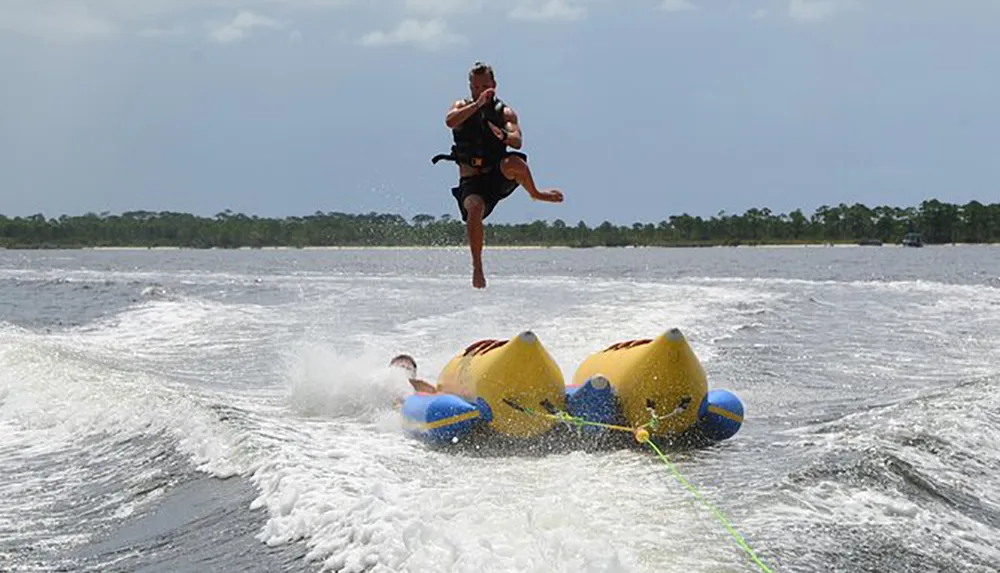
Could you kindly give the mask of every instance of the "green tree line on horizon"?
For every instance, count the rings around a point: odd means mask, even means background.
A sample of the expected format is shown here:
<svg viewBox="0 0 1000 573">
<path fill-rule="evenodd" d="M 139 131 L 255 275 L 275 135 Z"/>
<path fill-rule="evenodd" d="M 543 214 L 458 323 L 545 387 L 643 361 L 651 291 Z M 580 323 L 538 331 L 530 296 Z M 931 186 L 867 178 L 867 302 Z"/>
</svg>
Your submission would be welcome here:
<svg viewBox="0 0 1000 573">
<path fill-rule="evenodd" d="M 560 219 L 517 224 L 486 223 L 485 230 L 487 243 L 495 246 L 691 246 L 878 241 L 897 244 L 907 232 L 919 232 L 926 244 L 1000 242 L 1000 204 L 984 204 L 973 200 L 961 206 L 930 199 L 915 207 L 867 206 L 862 203 L 821 206 L 808 216 L 799 209 L 775 215 L 769 208 L 752 208 L 741 214 L 720 213 L 707 218 L 685 214 L 670 216 L 660 221 L 620 226 L 606 221 L 592 228 L 582 221 L 570 226 Z M 227 210 L 209 218 L 177 212 L 130 211 L 117 215 L 107 213 L 47 218 L 41 213 L 25 217 L 0 217 L 0 248 L 165 247 L 207 248 L 341 246 L 450 246 L 466 244 L 465 228 L 461 220 L 448 215 L 417 214 L 408 220 L 400 215 L 378 213 L 356 214 L 317 211 L 313 215 L 272 218 L 245 215 Z"/>
</svg>

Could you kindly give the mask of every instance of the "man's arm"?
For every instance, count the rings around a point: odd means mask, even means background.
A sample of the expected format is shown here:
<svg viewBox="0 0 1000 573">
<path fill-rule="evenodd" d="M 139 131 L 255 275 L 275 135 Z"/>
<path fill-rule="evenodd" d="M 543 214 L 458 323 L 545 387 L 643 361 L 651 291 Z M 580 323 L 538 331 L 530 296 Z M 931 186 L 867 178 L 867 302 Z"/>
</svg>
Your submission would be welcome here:
<svg viewBox="0 0 1000 573">
<path fill-rule="evenodd" d="M 414 378 L 410 378 L 409 381 L 414 390 L 418 392 L 428 393 L 433 394 L 437 393 L 437 388 L 432 384 L 426 381 L 419 379 Z"/>
<path fill-rule="evenodd" d="M 505 121 L 504 129 L 508 132 L 506 141 L 507 145 L 514 149 L 520 149 L 522 146 L 522 135 L 516 112 L 511 107 L 505 107 L 504 117 Z"/>
<path fill-rule="evenodd" d="M 477 100 L 467 103 L 462 100 L 454 102 L 446 116 L 446 124 L 450 129 L 454 129 L 463 123 L 467 119 L 473 115 L 479 108 L 479 104 Z"/>
</svg>

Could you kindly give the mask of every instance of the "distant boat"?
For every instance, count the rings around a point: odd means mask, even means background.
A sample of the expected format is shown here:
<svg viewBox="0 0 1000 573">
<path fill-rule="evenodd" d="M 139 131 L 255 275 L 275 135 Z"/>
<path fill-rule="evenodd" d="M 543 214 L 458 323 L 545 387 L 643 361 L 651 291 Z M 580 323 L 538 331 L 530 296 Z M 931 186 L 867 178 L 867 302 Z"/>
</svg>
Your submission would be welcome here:
<svg viewBox="0 0 1000 573">
<path fill-rule="evenodd" d="M 861 246 L 882 246 L 883 242 L 879 239 L 873 238 L 864 239 L 860 240 L 858 244 Z"/>
<path fill-rule="evenodd" d="M 916 232 L 908 232 L 903 238 L 901 242 L 902 246 L 913 247 L 920 247 L 924 246 L 921 234 Z"/>
</svg>

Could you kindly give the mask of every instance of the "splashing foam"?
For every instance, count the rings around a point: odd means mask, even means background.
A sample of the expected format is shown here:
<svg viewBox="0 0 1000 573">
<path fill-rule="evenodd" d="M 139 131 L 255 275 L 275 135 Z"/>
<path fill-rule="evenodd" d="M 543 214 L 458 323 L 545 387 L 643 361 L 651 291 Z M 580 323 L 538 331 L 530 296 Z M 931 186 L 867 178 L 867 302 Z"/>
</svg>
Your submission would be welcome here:
<svg viewBox="0 0 1000 573">
<path fill-rule="evenodd" d="M 688 544 L 692 525 L 685 511 L 665 517 L 649 506 L 648 495 L 627 495 L 614 502 L 625 505 L 646 523 L 642 532 L 630 531 L 634 522 L 621 520 L 619 512 L 599 501 L 605 511 L 594 513 L 586 508 L 595 500 L 609 500 L 605 486 L 593 477 L 594 457 L 581 454 L 557 457 L 526 466 L 505 460 L 462 460 L 420 452 L 405 453 L 395 437 L 351 435 L 363 448 L 330 447 L 301 452 L 292 444 L 275 463 L 254 476 L 261 493 L 252 507 L 266 507 L 271 517 L 257 538 L 271 546 L 302 541 L 309 547 L 305 561 L 319 564 L 322 571 L 381 572 L 406 570 L 423 571 L 546 571 L 585 572 L 690 570 L 687 565 L 648 568 L 640 564 L 648 547 L 673 553 Z M 333 436 L 312 436 L 324 442 Z"/>
<path fill-rule="evenodd" d="M 304 345 L 295 353 L 291 363 L 290 391 L 289 402 L 295 412 L 307 416 L 353 417 L 360 415 L 372 416 L 390 411 L 395 400 L 402 400 L 411 390 L 405 371 L 387 366 L 385 356 L 369 352 L 349 356 L 328 347 L 317 345 Z"/>
</svg>

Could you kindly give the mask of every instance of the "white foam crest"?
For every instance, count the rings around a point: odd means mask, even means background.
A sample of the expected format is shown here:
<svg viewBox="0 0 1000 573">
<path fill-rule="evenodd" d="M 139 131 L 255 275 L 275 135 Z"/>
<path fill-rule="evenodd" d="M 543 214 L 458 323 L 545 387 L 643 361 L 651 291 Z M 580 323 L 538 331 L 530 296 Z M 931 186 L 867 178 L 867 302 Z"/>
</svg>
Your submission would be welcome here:
<svg viewBox="0 0 1000 573">
<path fill-rule="evenodd" d="M 900 455 L 905 457 L 923 470 L 932 472 L 936 480 L 961 488 L 996 508 L 1000 508 L 1000 477 L 994 470 L 1000 466 L 1000 430 L 994 422 L 1000 420 L 996 413 L 1000 410 L 1000 399 L 991 387 L 997 375 L 991 379 L 985 379 L 956 388 L 948 388 L 920 396 L 901 405 L 899 415 L 889 418 L 882 426 L 883 435 L 893 436 L 904 441 Z M 932 441 L 928 446 L 919 445 L 925 440 Z"/>
<path fill-rule="evenodd" d="M 67 345 L 85 345 L 91 356 L 117 368 L 156 374 L 169 379 L 185 378 L 198 385 L 227 384 L 246 385 L 248 380 L 259 380 L 258 373 L 264 376 L 275 373 L 274 348 L 288 335 L 284 325 L 274 320 L 274 310 L 250 304 L 231 305 L 189 297 L 179 297 L 171 300 L 148 300 L 128 308 L 119 313 L 80 327 L 51 334 L 52 339 L 64 341 Z"/>
<path fill-rule="evenodd" d="M 967 296 L 990 296 L 994 300 L 1000 300 L 1000 287 L 983 284 L 971 284 L 936 281 L 923 279 L 901 280 L 872 279 L 866 280 L 805 279 L 778 277 L 722 277 L 704 276 L 702 277 L 687 277 L 679 280 L 686 282 L 717 284 L 738 284 L 772 286 L 811 287 L 820 287 L 843 286 L 859 289 L 874 290 L 905 294 L 909 293 L 932 294 L 950 292 Z"/>
<path fill-rule="evenodd" d="M 795 372 L 799 375 L 798 385 L 830 393 L 830 399 L 841 399 L 845 388 L 867 393 L 868 399 L 883 391 L 893 400 L 915 389 L 955 376 L 984 376 L 996 371 L 995 365 L 1000 358 L 1000 342 L 993 333 L 1000 331 L 1000 309 L 995 290 L 973 286 L 935 284 L 932 288 L 916 289 L 878 287 L 876 283 L 857 283 L 871 288 L 863 297 L 849 284 L 833 282 L 790 281 L 762 279 L 761 282 L 788 283 L 787 294 L 777 317 L 786 312 L 782 324 L 771 324 L 760 332 L 763 342 L 775 348 L 782 361 L 771 368 L 776 371 Z M 815 401 L 819 394 L 804 396 L 807 401 Z M 837 386 L 830 386 L 831 379 L 844 381 Z M 817 299 L 823 304 L 809 304 Z"/>
<path fill-rule="evenodd" d="M 0 451 L 0 463 L 7 469 L 4 480 L 0 480 L 0 533 L 16 531 L 35 546 L 42 545 L 48 548 L 82 543 L 89 538 L 86 523 L 94 530 L 93 520 L 116 519 L 131 515 L 138 505 L 157 498 L 163 491 L 158 488 L 150 490 L 148 484 L 162 475 L 162 469 L 145 457 L 148 453 L 118 441 L 92 446 L 82 453 L 80 446 L 80 437 L 60 432 L 23 428 L 14 421 L 0 419 L 0 429 L 4 434 Z M 134 462 L 124 467 L 119 461 L 131 458 Z M 62 510 L 68 506 L 76 510 Z"/>
<path fill-rule="evenodd" d="M 995 529 L 973 518 L 951 511 L 942 512 L 940 507 L 925 507 L 900 493 L 866 487 L 859 488 L 857 484 L 822 480 L 815 483 L 804 485 L 800 491 L 783 493 L 776 504 L 754 521 L 766 521 L 774 524 L 770 529 L 786 539 L 775 541 L 784 544 L 786 550 L 793 551 L 796 546 L 804 543 L 803 553 L 839 550 L 843 539 L 836 537 L 811 536 L 807 540 L 780 533 L 788 529 L 781 524 L 808 524 L 818 530 L 829 528 L 851 528 L 859 531 L 877 531 L 886 536 L 905 542 L 912 539 L 934 539 L 945 545 L 934 548 L 936 553 L 960 555 L 978 554 L 983 561 L 994 561 L 1000 554 L 995 544 Z M 954 546 L 951 552 L 947 546 Z"/>
<path fill-rule="evenodd" d="M 995 561 L 1000 554 L 994 542 L 995 528 L 977 518 L 976 512 L 996 512 L 1000 504 L 1000 481 L 994 469 L 1000 464 L 1000 432 L 988 421 L 1000 407 L 1000 401 L 986 380 L 923 392 L 894 404 L 872 410 L 863 410 L 816 427 L 801 427 L 784 432 L 793 437 L 789 445 L 828 454 L 833 461 L 842 453 L 848 457 L 890 455 L 921 476 L 912 482 L 901 476 L 890 476 L 892 465 L 871 462 L 875 468 L 884 468 L 886 478 L 906 481 L 914 488 L 935 488 L 941 490 L 932 494 L 914 493 L 879 484 L 878 477 L 862 472 L 873 484 L 844 478 L 841 472 L 798 483 L 787 490 L 761 519 L 771 522 L 790 522 L 876 528 L 898 538 L 935 538 L 954 548 L 955 555 L 978 554 L 984 561 Z"/>
<path fill-rule="evenodd" d="M 0 480 L 0 531 L 19 531 L 21 535 L 38 537 L 51 547 L 84 543 L 100 521 L 125 517 L 163 492 L 146 488 L 151 481 L 162 478 L 163 466 L 157 461 L 164 448 L 173 448 L 199 470 L 220 478 L 249 472 L 254 462 L 243 448 L 246 435 L 220 422 L 208 406 L 213 399 L 190 388 L 178 388 L 152 375 L 117 368 L 85 344 L 72 344 L 53 338 L 9 331 L 0 333 L 0 467 L 8 468 L 9 479 Z M 77 507 L 83 514 L 70 514 Z"/>
<path fill-rule="evenodd" d="M 22 334 L 0 336 L 0 367 L 4 372 L 5 397 L 0 404 L 0 419 L 20 430 L 15 435 L 58 453 L 74 442 L 104 433 L 118 438 L 164 432 L 175 437 L 179 446 L 200 469 L 218 476 L 228 476 L 245 470 L 238 448 L 239 439 L 217 421 L 205 404 L 211 398 L 186 387 L 177 388 L 167 381 L 128 369 L 119 369 L 99 358 L 100 354 L 89 344 Z"/>
<path fill-rule="evenodd" d="M 194 284 L 227 284 L 247 282 L 252 279 L 246 275 L 234 273 L 222 273 L 215 271 L 192 271 L 188 270 L 160 271 L 85 269 L 67 269 L 63 268 L 43 269 L 22 269 L 0 268 L 0 279 L 15 279 L 27 281 L 42 281 L 76 283 L 101 284 L 109 282 L 127 282 L 160 284 L 167 281 Z"/>
<path fill-rule="evenodd" d="M 232 305 L 190 297 L 178 297 L 171 300 L 148 300 L 128 308 L 117 314 L 68 331 L 72 333 L 85 333 L 93 339 L 103 339 L 112 342 L 126 340 L 133 344 L 137 342 L 143 346 L 164 344 L 169 345 L 181 344 L 189 346 L 206 338 L 210 339 L 220 334 L 237 335 L 265 315 L 266 309 L 251 304 Z M 231 328 L 234 322 L 241 323 L 241 328 Z M 223 326 L 231 326 L 227 329 L 219 329 Z"/>
</svg>

